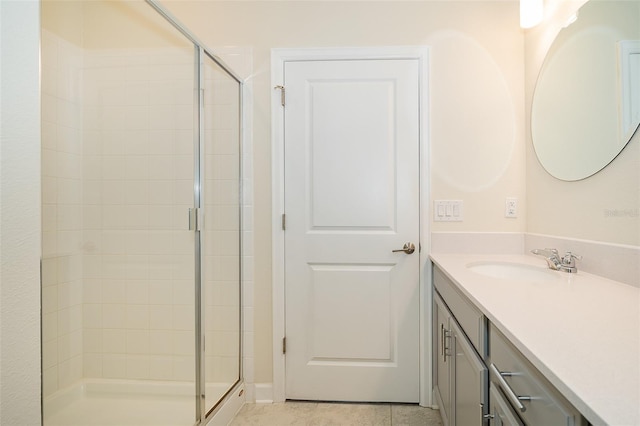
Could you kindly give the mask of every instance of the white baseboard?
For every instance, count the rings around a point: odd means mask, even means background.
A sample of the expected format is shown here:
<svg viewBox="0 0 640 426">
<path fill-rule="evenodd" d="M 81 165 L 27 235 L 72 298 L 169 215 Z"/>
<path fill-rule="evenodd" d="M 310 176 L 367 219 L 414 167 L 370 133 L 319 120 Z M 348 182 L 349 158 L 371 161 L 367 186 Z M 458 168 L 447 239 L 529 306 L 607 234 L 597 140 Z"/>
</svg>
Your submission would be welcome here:
<svg viewBox="0 0 640 426">
<path fill-rule="evenodd" d="M 273 403 L 273 383 L 254 383 L 255 389 L 255 403 Z"/>
<path fill-rule="evenodd" d="M 255 384 L 251 383 L 246 383 L 245 386 L 245 397 L 246 403 L 255 403 Z"/>
</svg>

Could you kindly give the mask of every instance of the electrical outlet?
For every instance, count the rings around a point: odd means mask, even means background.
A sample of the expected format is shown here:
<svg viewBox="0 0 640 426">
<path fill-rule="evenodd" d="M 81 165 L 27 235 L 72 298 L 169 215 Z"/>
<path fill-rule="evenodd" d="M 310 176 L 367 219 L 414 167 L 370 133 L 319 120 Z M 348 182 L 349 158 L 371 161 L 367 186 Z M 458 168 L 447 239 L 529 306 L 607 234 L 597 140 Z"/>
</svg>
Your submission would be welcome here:
<svg viewBox="0 0 640 426">
<path fill-rule="evenodd" d="M 505 217 L 510 218 L 516 218 L 517 216 L 517 198 L 513 197 L 508 197 L 506 198 L 505 207 Z"/>
</svg>

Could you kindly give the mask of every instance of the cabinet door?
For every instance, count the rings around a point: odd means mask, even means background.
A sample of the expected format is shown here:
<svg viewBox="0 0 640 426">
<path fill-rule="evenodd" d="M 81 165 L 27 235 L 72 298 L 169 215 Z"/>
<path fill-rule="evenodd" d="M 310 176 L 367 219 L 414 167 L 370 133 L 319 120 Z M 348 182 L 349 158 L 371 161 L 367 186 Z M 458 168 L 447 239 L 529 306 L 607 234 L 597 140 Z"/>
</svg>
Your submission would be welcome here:
<svg viewBox="0 0 640 426">
<path fill-rule="evenodd" d="M 487 390 L 488 370 L 456 322 L 452 320 L 450 326 L 452 334 L 451 345 L 455 355 L 453 373 L 454 377 L 453 382 L 454 395 L 453 399 L 455 424 L 462 426 L 483 426 L 484 416 L 487 412 Z"/>
<path fill-rule="evenodd" d="M 513 411 L 510 406 L 494 383 L 491 383 L 489 392 L 490 394 L 490 416 L 495 426 L 523 426 L 524 424 Z"/>
<path fill-rule="evenodd" d="M 434 366 L 435 390 L 436 399 L 439 407 L 444 426 L 453 426 L 455 423 L 452 417 L 451 402 L 451 381 L 450 366 L 451 362 L 450 355 L 451 352 L 447 348 L 449 344 L 449 325 L 451 316 L 445 304 L 437 294 L 434 295 L 435 305 L 434 316 L 435 316 L 433 336 L 434 340 L 433 345 L 436 349 Z"/>
</svg>

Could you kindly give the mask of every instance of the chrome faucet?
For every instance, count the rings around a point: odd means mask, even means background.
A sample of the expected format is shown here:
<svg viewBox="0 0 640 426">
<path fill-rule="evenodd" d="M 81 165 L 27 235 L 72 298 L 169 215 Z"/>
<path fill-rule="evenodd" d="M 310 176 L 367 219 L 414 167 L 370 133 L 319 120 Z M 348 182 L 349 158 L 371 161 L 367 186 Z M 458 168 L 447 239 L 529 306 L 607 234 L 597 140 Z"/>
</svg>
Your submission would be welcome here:
<svg viewBox="0 0 640 426">
<path fill-rule="evenodd" d="M 557 249 L 552 249 L 546 248 L 544 249 L 535 249 L 531 250 L 531 253 L 544 257 L 550 269 L 570 273 L 577 273 L 577 268 L 574 261 L 578 260 L 582 260 L 582 256 L 576 255 L 568 251 L 561 258 Z"/>
</svg>

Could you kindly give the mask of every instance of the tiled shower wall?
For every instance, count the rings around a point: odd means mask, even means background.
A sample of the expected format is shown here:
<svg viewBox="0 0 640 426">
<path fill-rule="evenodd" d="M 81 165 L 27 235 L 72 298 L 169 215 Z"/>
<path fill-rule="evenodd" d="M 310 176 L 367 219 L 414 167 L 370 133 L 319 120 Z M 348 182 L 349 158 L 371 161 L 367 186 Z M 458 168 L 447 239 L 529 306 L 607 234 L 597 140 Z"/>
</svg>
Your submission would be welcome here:
<svg viewBox="0 0 640 426">
<path fill-rule="evenodd" d="M 42 238 L 42 341 L 43 363 L 43 391 L 45 396 L 82 378 L 83 359 L 82 342 L 82 204 L 82 116 L 81 112 L 82 90 L 82 51 L 77 47 L 43 30 L 41 63 L 42 75 Z"/>
<path fill-rule="evenodd" d="M 185 49 L 108 51 L 85 51 L 84 72 L 83 239 L 83 265 L 84 377 L 131 379 L 195 380 L 194 348 L 194 234 L 188 230 L 188 209 L 193 206 L 193 97 L 194 93 L 193 50 L 190 46 Z"/>
<path fill-rule="evenodd" d="M 195 379 L 194 348 L 193 232 L 188 231 L 188 209 L 193 203 L 193 48 L 131 51 L 84 51 L 43 30 L 43 300 L 44 382 L 45 396 L 82 378 L 148 379 L 185 381 Z M 237 92 L 220 73 L 211 72 L 205 84 L 216 89 L 205 92 L 206 163 L 208 169 L 206 187 L 205 281 L 207 357 L 207 382 L 227 382 L 236 376 L 239 359 L 231 349 L 240 338 L 236 319 L 239 299 L 237 283 L 239 263 L 237 253 L 239 242 L 238 153 L 234 146 L 239 137 L 233 117 L 239 106 Z M 245 306 L 252 302 L 252 247 L 250 187 L 245 184 L 243 249 L 248 261 L 244 264 Z M 244 151 L 245 172 L 250 169 L 250 152 Z M 252 338 L 244 338 L 247 351 L 252 349 Z"/>
</svg>

